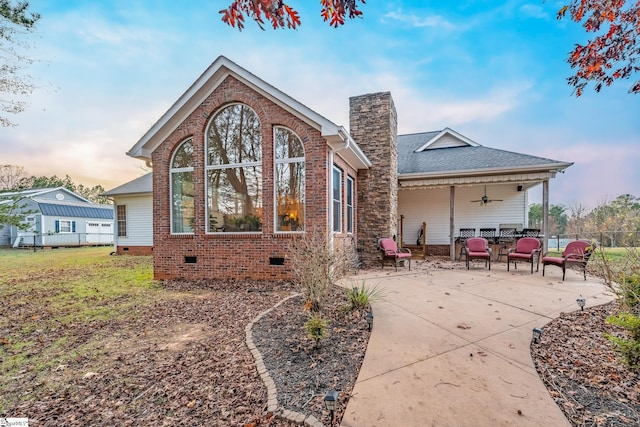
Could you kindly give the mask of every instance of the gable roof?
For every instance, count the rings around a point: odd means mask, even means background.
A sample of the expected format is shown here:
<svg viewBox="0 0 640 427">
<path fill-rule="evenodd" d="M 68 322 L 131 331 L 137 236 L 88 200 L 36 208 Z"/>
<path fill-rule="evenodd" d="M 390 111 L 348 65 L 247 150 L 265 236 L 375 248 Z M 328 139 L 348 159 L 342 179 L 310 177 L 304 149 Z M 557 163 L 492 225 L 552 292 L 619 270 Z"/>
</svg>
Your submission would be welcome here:
<svg viewBox="0 0 640 427">
<path fill-rule="evenodd" d="M 55 187 L 53 188 L 43 188 L 29 189 L 13 192 L 0 193 L 0 204 L 7 203 L 14 203 L 16 199 L 29 200 L 36 205 L 38 210 L 45 216 L 67 217 L 101 219 L 113 219 L 113 205 L 100 204 L 92 202 L 63 187 Z M 59 199 L 49 196 L 49 193 L 66 193 L 74 198 Z"/>
<path fill-rule="evenodd" d="M 483 175 L 542 173 L 549 173 L 554 174 L 565 169 L 574 163 L 565 162 L 498 149 L 486 147 L 476 143 L 455 145 L 444 148 L 429 148 L 444 135 L 443 131 L 398 135 L 398 171 L 399 179 L 416 179 L 423 178 L 476 176 Z M 448 130 L 446 135 L 453 135 L 452 131 Z"/>
<path fill-rule="evenodd" d="M 430 149 L 447 148 L 466 146 L 478 146 L 479 144 L 449 128 L 446 128 L 439 132 L 428 132 L 421 134 L 426 142 L 420 147 L 415 150 L 417 151 L 422 151 Z"/>
<path fill-rule="evenodd" d="M 64 217 L 92 218 L 97 219 L 113 219 L 113 207 L 110 205 L 106 205 L 102 206 L 98 204 L 94 206 L 88 206 L 85 204 L 74 204 L 52 203 L 51 200 L 41 201 L 43 200 L 37 198 L 33 200 L 38 203 L 38 207 L 43 215 L 49 216 Z"/>
<path fill-rule="evenodd" d="M 110 197 L 122 195 L 145 194 L 151 194 L 153 190 L 152 173 L 150 172 L 131 181 L 121 185 L 102 194 L 105 196 Z"/>
<path fill-rule="evenodd" d="M 223 56 L 219 56 L 191 86 L 147 132 L 140 139 L 127 153 L 129 156 L 147 161 L 151 159 L 151 154 L 192 112 L 196 110 L 207 97 L 230 75 L 276 104 L 321 132 L 330 147 L 334 149 L 343 149 L 340 155 L 356 169 L 365 169 L 371 166 L 370 161 L 343 127 L 337 125 L 289 96 Z"/>
<path fill-rule="evenodd" d="M 33 188 L 10 192 L 6 192 L 0 193 L 0 199 L 9 198 L 32 198 L 36 197 L 43 196 L 50 193 L 59 192 L 66 193 L 71 196 L 80 200 L 87 203 L 94 203 L 89 200 L 73 192 L 62 186 L 57 187 L 43 188 Z"/>
</svg>

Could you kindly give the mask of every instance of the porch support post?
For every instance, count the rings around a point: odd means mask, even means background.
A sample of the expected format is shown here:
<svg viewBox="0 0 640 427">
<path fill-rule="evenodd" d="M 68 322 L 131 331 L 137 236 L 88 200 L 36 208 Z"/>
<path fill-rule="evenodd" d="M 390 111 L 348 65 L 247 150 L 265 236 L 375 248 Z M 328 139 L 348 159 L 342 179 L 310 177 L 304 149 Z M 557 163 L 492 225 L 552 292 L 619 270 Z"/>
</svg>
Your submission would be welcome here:
<svg viewBox="0 0 640 427">
<path fill-rule="evenodd" d="M 451 261 L 455 261 L 456 257 L 455 244 L 455 220 L 454 222 L 455 216 L 455 186 L 450 186 L 450 257 Z"/>
<path fill-rule="evenodd" d="M 549 214 L 549 179 L 545 179 L 543 182 L 542 207 L 543 211 L 542 214 L 542 220 L 543 243 L 543 248 L 542 253 L 548 252 L 549 226 L 549 220 L 548 222 Z"/>
</svg>

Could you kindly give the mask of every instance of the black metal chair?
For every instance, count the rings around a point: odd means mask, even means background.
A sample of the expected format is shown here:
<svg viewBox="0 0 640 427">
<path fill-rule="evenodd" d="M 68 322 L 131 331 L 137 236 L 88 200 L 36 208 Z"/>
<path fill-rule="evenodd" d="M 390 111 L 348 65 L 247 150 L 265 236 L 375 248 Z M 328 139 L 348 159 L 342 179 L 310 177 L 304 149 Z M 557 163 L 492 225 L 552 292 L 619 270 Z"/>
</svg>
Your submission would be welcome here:
<svg viewBox="0 0 640 427">
<path fill-rule="evenodd" d="M 489 243 L 494 243 L 496 239 L 496 229 L 494 228 L 480 228 L 479 231 L 479 237 L 485 238 Z"/>
<path fill-rule="evenodd" d="M 540 233 L 540 229 L 534 228 L 524 228 L 521 233 L 521 237 L 533 237 L 538 238 Z"/>
<path fill-rule="evenodd" d="M 498 236 L 496 241 L 499 246 L 497 261 L 501 261 L 502 257 L 507 255 L 508 251 L 515 242 L 516 240 L 516 233 L 517 229 L 514 227 L 507 227 L 505 228 L 500 228 Z"/>
<path fill-rule="evenodd" d="M 475 237 L 475 228 L 460 228 L 458 238 L 457 236 L 456 242 L 460 244 L 461 246 L 459 255 L 458 259 L 461 260 L 462 256 L 465 252 L 465 244 L 467 239 L 470 238 Z"/>
</svg>

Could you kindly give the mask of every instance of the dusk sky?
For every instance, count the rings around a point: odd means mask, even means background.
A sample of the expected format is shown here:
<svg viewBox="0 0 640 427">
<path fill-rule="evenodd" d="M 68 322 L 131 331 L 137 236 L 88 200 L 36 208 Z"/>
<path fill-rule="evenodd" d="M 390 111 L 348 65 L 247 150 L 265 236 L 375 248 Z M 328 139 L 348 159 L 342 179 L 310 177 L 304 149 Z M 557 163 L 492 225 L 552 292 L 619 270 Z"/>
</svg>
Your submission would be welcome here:
<svg viewBox="0 0 640 427">
<path fill-rule="evenodd" d="M 625 79 L 597 93 L 590 87 L 577 99 L 566 81 L 572 71 L 566 63 L 568 51 L 588 37 L 582 28 L 568 19 L 558 21 L 555 16 L 562 3 L 555 1 L 369 1 L 361 7 L 364 16 L 334 30 L 321 20 L 319 1 L 292 0 L 288 3 L 300 12 L 303 25 L 297 30 L 261 30 L 251 20 L 241 32 L 222 23 L 218 11 L 229 4 L 230 0 L 186 2 L 152 0 L 93 1 L 31 0 L 29 9 L 42 14 L 27 54 L 40 61 L 27 68 L 40 88 L 28 97 L 28 110 L 11 118 L 18 126 L 0 129 L 0 163 L 24 166 L 30 175 L 69 175 L 77 183 L 113 188 L 143 174 L 143 163 L 124 155 L 219 55 L 223 55 L 337 124 L 348 127 L 348 97 L 373 92 L 390 91 L 397 107 L 400 134 L 450 128 L 482 145 L 575 163 L 550 183 L 550 203 L 568 205 L 581 203 L 589 208 L 623 194 L 640 195 L 640 96 L 626 93 L 633 82 Z M 540 201 L 540 186 L 530 192 L 530 201 Z"/>
</svg>

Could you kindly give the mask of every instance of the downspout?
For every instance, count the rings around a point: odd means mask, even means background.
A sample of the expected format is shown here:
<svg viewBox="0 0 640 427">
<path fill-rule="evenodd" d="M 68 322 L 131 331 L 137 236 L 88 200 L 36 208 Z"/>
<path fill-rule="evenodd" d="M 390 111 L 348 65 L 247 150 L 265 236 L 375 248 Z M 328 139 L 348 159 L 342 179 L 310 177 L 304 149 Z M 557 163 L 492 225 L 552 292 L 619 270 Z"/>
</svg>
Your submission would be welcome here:
<svg viewBox="0 0 640 427">
<path fill-rule="evenodd" d="M 340 142 L 336 148 L 332 144 L 328 145 L 332 148 L 329 153 L 329 173 L 330 181 L 329 179 L 328 203 L 330 215 L 328 219 L 330 232 L 330 244 L 332 249 L 334 249 L 334 239 L 333 220 L 334 216 L 332 198 L 333 185 L 334 173 L 333 175 L 334 159 L 335 154 L 346 149 L 350 146 L 350 140 L 349 136 L 344 134 L 341 129 L 338 131 L 338 135 L 343 141 L 341 144 Z"/>
<path fill-rule="evenodd" d="M 334 176 L 333 171 L 334 155 L 334 151 L 333 149 L 329 151 L 329 168 L 328 172 L 329 178 L 329 186 L 327 194 L 327 200 L 328 208 L 329 215 L 327 219 L 328 223 L 329 235 L 329 241 L 331 250 L 335 249 L 334 248 L 334 242 L 333 219 L 334 215 L 333 209 L 334 209 L 332 201 L 333 182 Z"/>
<path fill-rule="evenodd" d="M 118 230 L 117 209 L 117 206 L 114 199 L 112 198 L 107 197 L 107 199 L 111 201 L 113 206 L 113 254 L 117 254 L 117 245 L 118 247 L 117 237 L 119 233 Z M 147 165 L 149 165 L 150 161 L 147 161 Z"/>
</svg>

